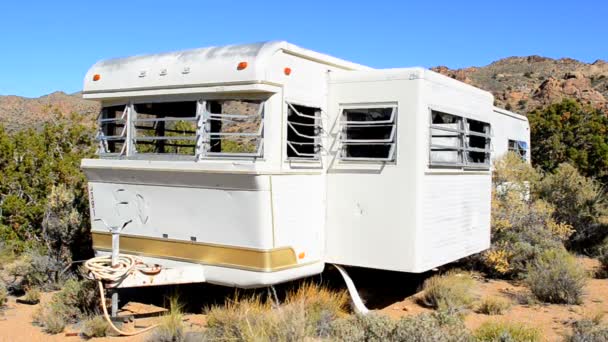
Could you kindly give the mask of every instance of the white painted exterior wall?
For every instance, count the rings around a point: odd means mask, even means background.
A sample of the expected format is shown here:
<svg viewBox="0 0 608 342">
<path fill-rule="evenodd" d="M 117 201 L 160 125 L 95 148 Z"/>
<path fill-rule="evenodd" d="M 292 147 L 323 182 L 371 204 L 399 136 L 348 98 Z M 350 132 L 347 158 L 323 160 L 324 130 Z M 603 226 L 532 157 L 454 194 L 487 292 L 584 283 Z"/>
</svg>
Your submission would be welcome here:
<svg viewBox="0 0 608 342">
<path fill-rule="evenodd" d="M 490 190 L 490 170 L 450 170 L 429 168 L 429 137 L 430 109 L 436 109 L 492 123 L 494 156 L 506 151 L 506 139 L 515 138 L 530 142 L 526 118 L 493 107 L 491 94 L 422 68 L 376 70 L 280 42 L 201 49 L 185 52 L 126 58 L 97 63 L 85 76 L 84 97 L 101 101 L 104 106 L 137 102 L 231 98 L 266 98 L 264 125 L 264 156 L 256 160 L 224 159 L 194 161 L 111 159 L 88 159 L 81 162 L 89 181 L 92 219 L 101 218 L 114 225 L 135 218 L 123 233 L 130 235 L 190 241 L 194 236 L 197 242 L 263 250 L 290 246 L 298 256 L 298 267 L 272 272 L 255 272 L 203 264 L 205 281 L 231 286 L 248 287 L 263 286 L 320 273 L 325 262 L 407 272 L 422 272 L 480 251 L 489 246 Z M 396 161 L 388 163 L 345 162 L 337 159 L 340 109 L 351 106 L 371 106 L 396 104 L 398 108 Z M 324 153 L 319 163 L 287 161 L 287 107 L 286 102 L 320 108 L 322 115 Z M 93 232 L 107 231 L 102 222 L 92 221 Z M 246 70 L 237 71 L 235 65 L 244 60 L 250 64 Z M 100 81 L 92 82 L 94 74 L 102 75 Z M 292 73 L 287 77 L 284 67 L 291 67 Z"/>
</svg>

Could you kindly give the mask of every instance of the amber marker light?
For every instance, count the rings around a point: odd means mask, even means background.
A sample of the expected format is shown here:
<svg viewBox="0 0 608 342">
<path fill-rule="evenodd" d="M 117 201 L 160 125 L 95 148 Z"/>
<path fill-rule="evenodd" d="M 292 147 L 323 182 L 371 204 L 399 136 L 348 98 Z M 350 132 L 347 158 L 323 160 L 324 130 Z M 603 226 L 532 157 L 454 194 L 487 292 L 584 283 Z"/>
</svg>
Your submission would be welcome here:
<svg viewBox="0 0 608 342">
<path fill-rule="evenodd" d="M 298 257 L 299 259 L 303 259 L 305 257 L 305 253 L 304 252 L 300 252 L 302 253 L 299 253 Z"/>
<path fill-rule="evenodd" d="M 291 68 L 287 67 L 285 68 L 284 69 L 284 74 L 288 76 L 291 74 L 292 70 Z"/>
<path fill-rule="evenodd" d="M 248 64 L 247 62 L 243 61 L 241 62 L 237 65 L 237 70 L 243 70 L 247 68 Z"/>
<path fill-rule="evenodd" d="M 100 74 L 95 74 L 93 77 L 93 81 L 99 81 L 101 77 Z"/>
</svg>

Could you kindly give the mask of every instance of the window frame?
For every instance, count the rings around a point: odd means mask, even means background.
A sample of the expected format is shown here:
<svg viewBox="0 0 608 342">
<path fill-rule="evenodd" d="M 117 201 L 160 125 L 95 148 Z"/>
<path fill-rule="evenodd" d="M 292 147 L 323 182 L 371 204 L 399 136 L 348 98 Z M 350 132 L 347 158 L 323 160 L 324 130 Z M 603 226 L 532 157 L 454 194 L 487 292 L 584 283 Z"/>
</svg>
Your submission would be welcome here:
<svg viewBox="0 0 608 342">
<path fill-rule="evenodd" d="M 429 118 L 428 157 L 428 166 L 432 169 L 451 169 L 474 170 L 488 170 L 491 168 L 492 146 L 492 140 L 493 136 L 491 123 L 459 114 L 454 114 L 450 111 L 439 109 L 430 108 L 429 113 Z M 433 130 L 456 134 L 458 139 L 458 146 L 452 146 L 433 144 L 433 138 L 437 135 Z M 458 119 L 458 128 L 450 128 L 441 126 L 433 123 L 433 113 L 448 115 Z M 433 152 L 438 150 L 447 151 L 457 151 L 459 158 L 458 162 L 433 161 Z M 481 137 L 486 139 L 486 148 L 483 149 L 469 146 L 469 136 Z M 468 120 L 479 122 L 488 127 L 488 132 L 484 133 L 470 130 Z M 468 152 L 485 153 L 485 158 L 483 163 L 473 162 L 469 161 Z"/>
<path fill-rule="evenodd" d="M 337 143 L 338 148 L 337 155 L 337 159 L 342 162 L 355 163 L 372 163 L 393 164 L 397 164 L 397 156 L 398 136 L 397 132 L 398 128 L 399 107 L 397 102 L 378 102 L 376 103 L 357 103 L 341 104 L 339 109 Z M 391 131 L 388 138 L 380 139 L 349 139 L 344 136 L 349 127 L 349 123 L 351 127 L 376 127 L 391 126 Z M 360 109 L 386 109 L 388 108 L 392 109 L 389 120 L 367 121 L 351 121 L 345 120 L 346 111 Z M 382 158 L 378 157 L 352 157 L 344 155 L 346 149 L 346 145 L 386 145 L 390 146 L 386 157 Z"/>
<path fill-rule="evenodd" d="M 507 150 L 507 151 L 516 153 L 516 154 L 522 158 L 522 160 L 527 161 L 528 157 L 528 153 L 529 149 L 528 144 L 525 140 L 508 139 Z M 520 147 L 520 143 L 525 143 L 527 147 L 523 149 Z M 515 146 L 516 147 L 512 149 L 511 144 L 513 142 Z M 522 155 L 521 151 L 525 152 Z"/>
<path fill-rule="evenodd" d="M 300 162 L 320 162 L 322 159 L 321 152 L 323 149 L 323 125 L 322 114 L 323 110 L 318 106 L 314 106 L 297 102 L 297 101 L 286 100 L 285 103 L 287 108 L 285 123 L 286 121 L 285 142 L 285 160 L 291 162 L 291 161 Z M 290 110 L 294 115 L 314 120 L 314 123 L 308 124 L 290 122 L 289 117 Z M 289 140 L 289 133 L 290 129 L 296 135 L 310 140 L 311 138 L 312 142 L 298 142 Z M 312 136 L 301 133 L 295 126 L 306 126 L 313 127 L 315 131 Z M 306 153 L 298 151 L 296 145 L 313 145 L 314 153 Z M 294 106 L 305 107 L 314 110 L 315 114 L 314 116 L 300 113 Z M 291 149 L 296 155 L 290 157 L 289 153 Z"/>
<path fill-rule="evenodd" d="M 155 160 L 219 160 L 223 159 L 228 160 L 240 159 L 253 160 L 264 160 L 264 131 L 266 106 L 269 98 L 243 98 L 219 97 L 204 99 L 197 98 L 181 99 L 144 99 L 134 102 L 109 104 L 101 108 L 98 118 L 97 134 L 95 138 L 99 145 L 97 153 L 101 158 L 116 159 Z M 145 119 L 146 122 L 175 121 L 191 121 L 196 123 L 194 137 L 186 139 L 179 137 L 172 138 L 151 136 L 143 140 L 154 140 L 154 138 L 166 140 L 186 140 L 193 141 L 194 145 L 193 154 L 163 153 L 146 152 L 140 154 L 135 147 L 135 143 L 138 138 L 135 125 L 138 121 L 135 106 L 150 103 L 170 103 L 173 102 L 196 102 L 196 111 L 194 117 L 175 118 Z M 255 136 L 259 141 L 256 151 L 251 153 L 209 152 L 210 136 Z M 260 115 L 260 122 L 258 130 L 253 133 L 236 133 L 210 132 L 210 121 L 226 119 L 237 116 L 242 117 L 251 117 Z M 231 101 L 259 101 L 259 107 L 257 115 L 225 114 L 211 113 L 207 105 L 211 101 Z M 105 136 L 103 123 L 121 121 L 125 123 L 120 136 L 123 146 L 120 152 L 108 152 L 108 141 L 115 140 L 117 136 Z M 124 104 L 125 108 L 120 118 L 104 118 L 104 112 L 107 108 L 123 106 Z"/>
</svg>

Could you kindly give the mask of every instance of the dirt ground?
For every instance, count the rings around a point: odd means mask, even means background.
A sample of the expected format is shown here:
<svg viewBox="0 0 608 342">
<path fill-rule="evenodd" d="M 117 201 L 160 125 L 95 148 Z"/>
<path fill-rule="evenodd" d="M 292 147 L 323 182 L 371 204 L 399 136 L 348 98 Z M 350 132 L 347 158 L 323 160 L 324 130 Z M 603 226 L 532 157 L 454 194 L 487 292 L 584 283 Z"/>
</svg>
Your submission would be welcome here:
<svg viewBox="0 0 608 342">
<path fill-rule="evenodd" d="M 511 321 L 537 327 L 541 330 L 546 341 L 562 341 L 564 335 L 570 333 L 572 321 L 585 317 L 608 312 L 608 279 L 589 279 L 582 305 L 570 305 L 520 304 L 518 300 L 528 293 L 526 288 L 516 283 L 498 280 L 488 280 L 481 278 L 476 281 L 474 290 L 478 298 L 493 296 L 509 299 L 513 304 L 512 308 L 504 315 L 491 316 L 472 312 L 466 316 L 465 323 L 468 328 L 474 329 L 489 320 Z M 352 269 L 351 274 L 369 308 L 395 318 L 432 311 L 419 305 L 417 299 L 423 294 L 418 291 L 423 280 L 433 273 L 418 275 L 405 275 L 398 273 L 358 269 Z M 32 324 L 32 315 L 38 306 L 50 300 L 52 294 L 44 293 L 41 304 L 34 306 L 17 303 L 15 297 L 10 297 L 8 305 L 0 314 L 0 341 L 79 341 L 83 339 L 78 336 L 66 336 L 66 334 L 50 335 L 45 333 L 38 327 Z M 206 286 L 180 288 L 181 298 L 197 298 L 187 306 L 186 325 L 193 330 L 201 329 L 204 325 L 205 317 L 201 313 L 203 307 L 219 303 L 235 291 Z M 121 298 L 150 304 L 163 305 L 157 300 L 153 303 L 144 299 L 161 298 L 165 295 L 150 290 L 138 291 L 127 293 Z M 334 271 L 327 270 L 318 280 L 336 287 L 342 287 L 341 281 Z M 95 341 L 145 341 L 149 332 L 132 337 L 112 337 L 93 339 Z M 126 324 L 125 330 L 131 330 L 153 324 L 158 318 L 136 319 L 134 323 Z M 596 260 L 581 258 L 585 268 L 591 271 L 598 266 Z M 78 327 L 71 327 L 65 331 L 77 333 Z M 608 315 L 603 319 L 608 323 Z"/>
</svg>

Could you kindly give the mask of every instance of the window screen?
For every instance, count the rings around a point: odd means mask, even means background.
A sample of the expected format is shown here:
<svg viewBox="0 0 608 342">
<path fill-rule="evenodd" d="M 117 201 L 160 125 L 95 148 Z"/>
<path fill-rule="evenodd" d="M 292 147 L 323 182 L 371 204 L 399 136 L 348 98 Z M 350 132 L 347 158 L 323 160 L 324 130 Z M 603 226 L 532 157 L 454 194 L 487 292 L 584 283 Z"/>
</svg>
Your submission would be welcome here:
<svg viewBox="0 0 608 342">
<path fill-rule="evenodd" d="M 490 124 L 485 122 L 480 121 L 438 111 L 431 111 L 430 142 L 430 165 L 436 167 L 475 167 L 488 168 L 490 163 L 491 139 L 491 131 Z"/>
<path fill-rule="evenodd" d="M 395 161 L 396 133 L 396 124 L 397 106 L 388 106 L 386 107 L 356 108 L 347 108 L 342 110 L 341 120 L 340 145 L 340 151 L 339 158 L 343 160 L 378 161 Z"/>
</svg>

